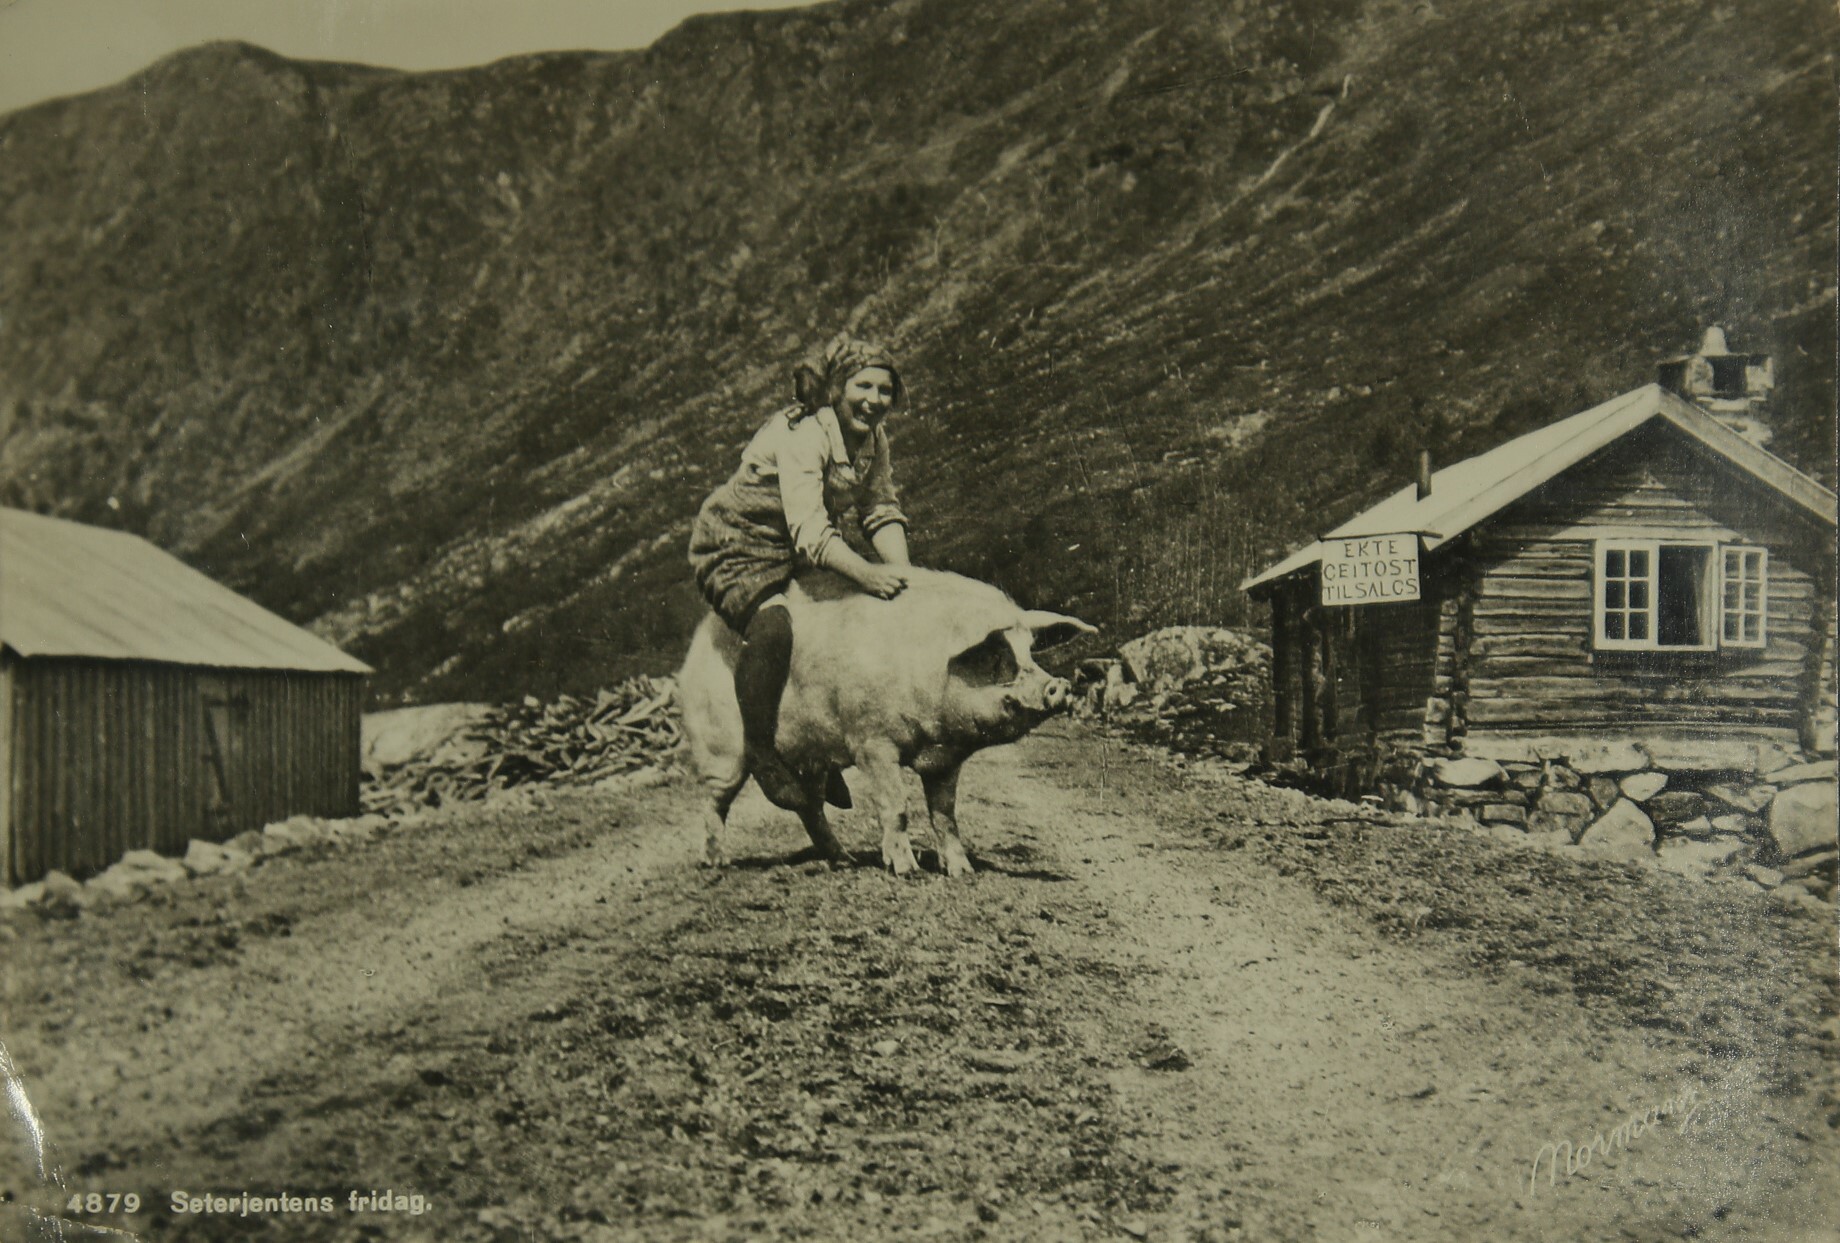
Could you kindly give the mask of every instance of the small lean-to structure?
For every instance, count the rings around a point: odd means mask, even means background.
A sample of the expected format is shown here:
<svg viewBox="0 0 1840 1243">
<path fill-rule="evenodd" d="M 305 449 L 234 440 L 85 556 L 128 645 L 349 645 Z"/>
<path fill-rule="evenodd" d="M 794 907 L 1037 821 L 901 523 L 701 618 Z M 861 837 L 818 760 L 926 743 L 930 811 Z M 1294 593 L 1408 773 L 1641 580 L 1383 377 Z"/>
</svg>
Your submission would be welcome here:
<svg viewBox="0 0 1840 1243">
<path fill-rule="evenodd" d="M 55 868 L 79 876 L 105 868 L 131 849 L 182 853 L 191 837 L 217 841 L 290 815 L 345 816 L 358 812 L 361 715 L 367 666 L 191 568 L 137 536 L 10 509 L 0 509 L 0 885 L 22 885 Z"/>
<path fill-rule="evenodd" d="M 1836 494 L 1764 449 L 1772 374 L 1768 357 L 1730 354 L 1715 328 L 1698 354 L 1661 364 L 1662 383 L 1640 388 L 1434 473 L 1421 463 L 1421 478 L 1245 583 L 1272 607 L 1274 750 L 1342 794 L 1378 793 L 1392 802 L 1577 838 L 1609 815 L 1638 809 L 1652 845 L 1655 823 L 1712 827 L 1720 814 L 1754 818 L 1725 828 L 1758 832 L 1787 772 L 1833 823 Z"/>
</svg>

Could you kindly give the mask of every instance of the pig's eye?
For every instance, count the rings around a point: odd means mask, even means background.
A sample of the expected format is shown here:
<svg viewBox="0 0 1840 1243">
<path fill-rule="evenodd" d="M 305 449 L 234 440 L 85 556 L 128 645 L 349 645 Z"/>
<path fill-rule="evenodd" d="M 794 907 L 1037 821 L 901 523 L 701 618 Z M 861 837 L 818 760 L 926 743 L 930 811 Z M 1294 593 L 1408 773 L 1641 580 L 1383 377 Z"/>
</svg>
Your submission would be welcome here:
<svg viewBox="0 0 1840 1243">
<path fill-rule="evenodd" d="M 950 661 L 949 672 L 954 676 L 974 686 L 1004 685 L 1015 681 L 1019 673 L 1019 667 L 1004 630 L 990 632 L 984 640 L 960 653 Z"/>
</svg>

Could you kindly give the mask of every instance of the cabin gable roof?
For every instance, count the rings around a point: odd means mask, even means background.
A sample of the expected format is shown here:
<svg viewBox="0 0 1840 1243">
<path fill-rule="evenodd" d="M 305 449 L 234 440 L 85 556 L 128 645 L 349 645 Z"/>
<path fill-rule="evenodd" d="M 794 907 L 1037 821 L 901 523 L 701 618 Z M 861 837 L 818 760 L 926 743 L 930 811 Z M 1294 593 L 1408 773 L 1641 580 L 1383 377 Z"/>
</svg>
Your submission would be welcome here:
<svg viewBox="0 0 1840 1243">
<path fill-rule="evenodd" d="M 272 613 L 135 535 L 0 507 L 0 645 L 23 657 L 67 657 L 132 660 L 210 667 L 368 674 L 371 668 L 322 639 Z"/>
<path fill-rule="evenodd" d="M 1401 533 L 1418 533 L 1426 552 L 1433 551 L 1652 419 L 1660 418 L 1830 528 L 1836 525 L 1836 494 L 1781 459 L 1740 436 L 1694 404 L 1657 385 L 1651 384 L 1509 441 L 1493 449 L 1433 473 L 1430 494 L 1420 499 L 1415 484 L 1405 487 L 1242 584 L 1242 589 L 1257 594 L 1275 581 L 1320 563 L 1326 540 Z"/>
</svg>

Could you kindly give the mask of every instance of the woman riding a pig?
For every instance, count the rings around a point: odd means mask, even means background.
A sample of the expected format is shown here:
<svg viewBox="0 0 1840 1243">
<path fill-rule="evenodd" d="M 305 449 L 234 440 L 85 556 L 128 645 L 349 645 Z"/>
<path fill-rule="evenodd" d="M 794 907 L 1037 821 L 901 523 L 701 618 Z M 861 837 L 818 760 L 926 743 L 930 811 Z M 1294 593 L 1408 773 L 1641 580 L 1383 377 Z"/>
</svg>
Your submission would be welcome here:
<svg viewBox="0 0 1840 1243">
<path fill-rule="evenodd" d="M 748 443 L 736 472 L 703 503 L 692 529 L 689 558 L 700 591 L 718 615 L 746 639 L 735 673 L 749 770 L 773 803 L 793 807 L 803 800 L 803 788 L 775 749 L 777 711 L 790 666 L 794 635 L 782 592 L 798 570 L 815 566 L 841 574 L 875 597 L 893 598 L 907 585 L 906 515 L 900 510 L 892 474 L 885 417 L 905 404 L 905 390 L 891 355 L 879 345 L 846 337 L 831 343 L 819 368 L 803 364 L 793 372 L 797 402 L 774 413 Z M 851 509 L 879 561 L 870 560 L 849 547 L 839 529 Z M 833 776 L 829 799 L 848 805 L 848 793 Z"/>
</svg>

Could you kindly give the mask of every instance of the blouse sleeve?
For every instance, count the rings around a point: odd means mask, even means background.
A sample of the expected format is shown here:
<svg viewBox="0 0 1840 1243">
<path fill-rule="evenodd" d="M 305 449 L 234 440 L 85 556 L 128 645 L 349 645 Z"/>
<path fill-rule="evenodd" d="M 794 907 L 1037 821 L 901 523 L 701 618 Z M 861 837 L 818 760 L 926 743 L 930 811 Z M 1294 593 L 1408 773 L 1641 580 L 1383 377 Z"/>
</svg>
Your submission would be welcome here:
<svg viewBox="0 0 1840 1243">
<path fill-rule="evenodd" d="M 804 418 L 787 430 L 776 455 L 780 498 L 795 550 L 814 566 L 824 566 L 831 547 L 841 538 L 829 518 L 824 495 L 824 473 L 828 447 L 823 430 L 816 418 Z"/>
<path fill-rule="evenodd" d="M 865 534 L 871 537 L 882 528 L 895 524 L 908 525 L 908 519 L 900 507 L 892 470 L 889 439 L 884 426 L 878 425 L 872 433 L 875 440 L 875 455 L 864 484 L 864 495 L 860 504 L 861 525 Z"/>
</svg>

